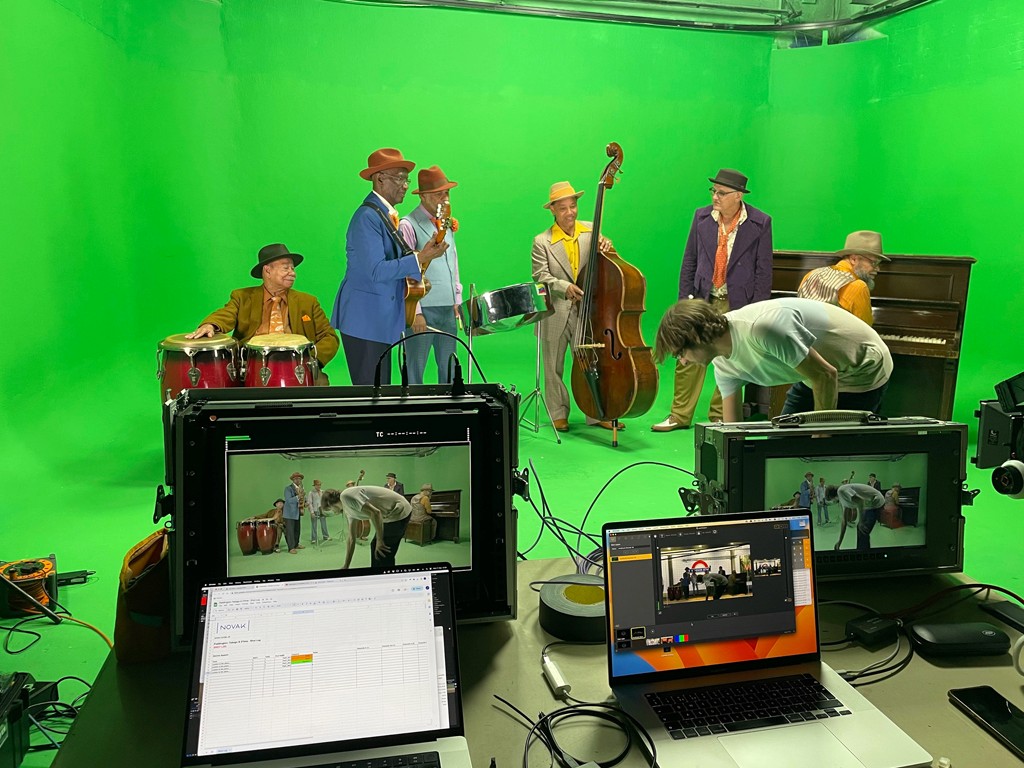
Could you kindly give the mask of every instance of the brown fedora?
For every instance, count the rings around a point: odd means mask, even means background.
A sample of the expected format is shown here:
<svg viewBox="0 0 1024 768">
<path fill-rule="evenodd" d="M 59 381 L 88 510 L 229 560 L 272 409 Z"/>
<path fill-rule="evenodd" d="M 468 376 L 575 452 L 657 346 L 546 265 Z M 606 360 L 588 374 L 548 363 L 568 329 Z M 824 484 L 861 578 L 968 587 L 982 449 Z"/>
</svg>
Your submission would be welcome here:
<svg viewBox="0 0 1024 768">
<path fill-rule="evenodd" d="M 397 149 L 391 148 L 381 148 L 368 155 L 367 168 L 359 172 L 361 178 L 368 180 L 377 172 L 393 168 L 403 168 L 411 173 L 416 164 L 404 159 L 401 152 Z"/>
<path fill-rule="evenodd" d="M 457 182 L 449 181 L 443 171 L 436 165 L 422 169 L 418 172 L 418 188 L 413 190 L 413 194 L 435 193 L 447 190 L 458 186 Z"/>
<path fill-rule="evenodd" d="M 844 249 L 835 252 L 837 256 L 844 257 L 850 255 L 864 255 L 876 258 L 883 262 L 892 261 L 882 253 L 882 244 L 880 232 L 866 230 L 851 232 L 846 238 Z"/>
<path fill-rule="evenodd" d="M 708 179 L 710 182 L 729 187 L 743 193 L 750 193 L 746 186 L 749 178 L 735 169 L 720 169 L 716 177 Z"/>
<path fill-rule="evenodd" d="M 266 265 L 281 258 L 291 258 L 296 267 L 304 260 L 302 255 L 290 252 L 286 245 L 280 244 L 270 244 L 260 249 L 258 257 L 258 263 L 251 269 L 251 276 L 256 279 L 262 279 L 262 268 Z"/>
<path fill-rule="evenodd" d="M 564 198 L 573 197 L 577 199 L 584 195 L 584 191 L 576 192 L 572 185 L 567 181 L 562 181 L 552 184 L 549 193 L 549 201 L 542 207 L 550 209 L 552 204 Z"/>
</svg>

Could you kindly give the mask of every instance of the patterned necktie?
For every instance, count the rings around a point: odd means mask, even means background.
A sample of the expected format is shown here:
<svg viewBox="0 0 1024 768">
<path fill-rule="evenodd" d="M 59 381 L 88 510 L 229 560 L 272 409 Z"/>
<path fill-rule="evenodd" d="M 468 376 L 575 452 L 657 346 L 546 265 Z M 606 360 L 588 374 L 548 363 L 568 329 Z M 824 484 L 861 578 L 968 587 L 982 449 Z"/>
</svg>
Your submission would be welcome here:
<svg viewBox="0 0 1024 768">
<path fill-rule="evenodd" d="M 728 243 L 729 237 L 735 229 L 738 224 L 740 216 L 738 211 L 736 217 L 727 230 L 723 222 L 719 221 L 719 230 L 718 239 L 713 276 L 713 284 L 715 288 L 719 288 L 725 283 L 728 259 Z"/>
<path fill-rule="evenodd" d="M 282 309 L 282 298 L 279 296 L 273 296 L 271 299 L 272 305 L 270 317 L 269 330 L 270 333 L 284 333 L 284 321 Z"/>
</svg>

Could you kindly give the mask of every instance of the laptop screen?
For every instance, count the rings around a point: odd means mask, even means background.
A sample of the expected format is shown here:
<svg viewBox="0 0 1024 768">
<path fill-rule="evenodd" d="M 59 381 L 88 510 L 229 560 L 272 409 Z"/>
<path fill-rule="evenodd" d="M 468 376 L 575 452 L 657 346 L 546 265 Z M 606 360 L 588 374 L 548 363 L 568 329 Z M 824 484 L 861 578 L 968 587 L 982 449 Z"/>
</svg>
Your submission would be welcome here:
<svg viewBox="0 0 1024 768">
<path fill-rule="evenodd" d="M 462 734 L 461 711 L 450 566 L 444 565 L 410 565 L 383 572 L 360 570 L 269 577 L 203 586 L 200 594 L 185 735 L 183 764 L 234 763 L 367 748 Z"/>
<path fill-rule="evenodd" d="M 818 642 L 811 519 L 806 509 L 785 510 L 606 524 L 603 529 L 610 683 L 639 682 L 792 663 L 817 658 Z"/>
</svg>

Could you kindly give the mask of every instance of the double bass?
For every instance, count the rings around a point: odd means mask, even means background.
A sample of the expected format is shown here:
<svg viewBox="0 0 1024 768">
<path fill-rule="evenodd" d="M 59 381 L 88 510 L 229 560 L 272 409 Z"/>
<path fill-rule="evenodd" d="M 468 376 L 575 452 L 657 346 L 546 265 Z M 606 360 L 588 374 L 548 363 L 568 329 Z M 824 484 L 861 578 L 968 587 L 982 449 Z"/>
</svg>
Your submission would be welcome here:
<svg viewBox="0 0 1024 768">
<path fill-rule="evenodd" d="M 643 342 L 640 320 L 645 308 L 646 280 L 637 268 L 621 259 L 612 247 L 599 247 L 604 191 L 612 187 L 623 160 L 623 151 L 617 143 L 613 142 L 606 147 L 607 155 L 612 158 L 602 173 L 597 192 L 590 249 L 582 278 L 579 318 L 571 344 L 573 360 L 571 379 L 573 397 L 579 408 L 589 417 L 602 421 L 610 420 L 613 424 L 613 446 L 617 444 L 618 419 L 647 413 L 657 395 L 658 375 L 650 347 Z"/>
</svg>

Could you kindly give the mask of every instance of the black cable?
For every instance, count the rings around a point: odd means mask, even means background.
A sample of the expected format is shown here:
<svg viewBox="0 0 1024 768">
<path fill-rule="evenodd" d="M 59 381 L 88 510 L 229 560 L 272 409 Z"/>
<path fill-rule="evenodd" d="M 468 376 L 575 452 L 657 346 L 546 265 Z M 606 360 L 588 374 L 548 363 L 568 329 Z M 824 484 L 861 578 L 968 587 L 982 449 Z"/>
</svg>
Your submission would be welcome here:
<svg viewBox="0 0 1024 768">
<path fill-rule="evenodd" d="M 472 351 L 465 342 L 456 335 L 434 329 L 436 330 L 424 330 L 421 334 L 431 334 L 449 337 L 455 340 L 466 349 L 468 357 L 475 367 L 481 378 L 482 383 L 487 383 L 486 378 L 475 356 Z M 378 359 L 375 369 L 375 374 L 373 386 L 375 390 L 379 390 L 381 386 L 381 367 L 384 359 L 395 346 L 404 345 L 408 341 L 409 337 L 403 337 L 392 343 L 382 352 Z"/>
</svg>

